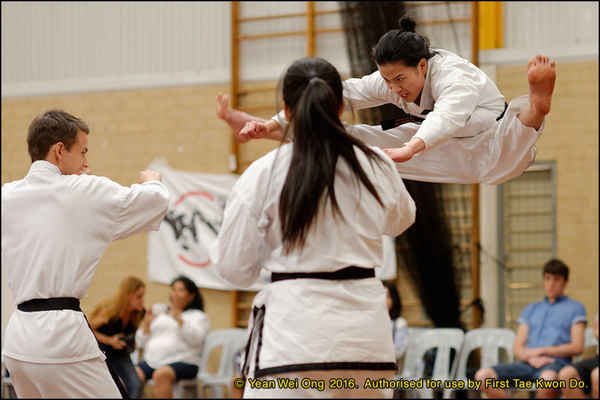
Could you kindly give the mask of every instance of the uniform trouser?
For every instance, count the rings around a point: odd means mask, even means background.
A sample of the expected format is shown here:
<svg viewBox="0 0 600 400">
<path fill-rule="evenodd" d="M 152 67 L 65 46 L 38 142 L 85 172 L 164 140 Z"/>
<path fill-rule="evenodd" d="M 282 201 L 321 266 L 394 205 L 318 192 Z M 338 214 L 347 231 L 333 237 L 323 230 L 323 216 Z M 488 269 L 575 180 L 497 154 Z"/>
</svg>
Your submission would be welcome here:
<svg viewBox="0 0 600 400">
<path fill-rule="evenodd" d="M 393 389 L 378 389 L 365 387 L 365 380 L 377 381 L 382 378 L 387 381 L 395 379 L 395 371 L 375 371 L 339 370 L 331 370 L 329 371 L 308 371 L 283 373 L 259 378 L 263 381 L 273 381 L 275 387 L 265 388 L 252 387 L 249 381 L 245 382 L 243 398 L 393 398 Z M 280 387 L 277 383 L 278 378 L 298 379 L 298 389 L 293 389 Z M 356 388 L 338 388 L 344 386 L 343 381 L 351 377 L 356 384 Z"/>
<path fill-rule="evenodd" d="M 11 380 L 18 398 L 123 398 L 111 376 L 105 361 L 99 357 L 87 360 L 69 363 L 54 364 L 44 363 L 34 363 L 18 360 L 5 356 L 5 363 L 10 374 Z"/>
</svg>

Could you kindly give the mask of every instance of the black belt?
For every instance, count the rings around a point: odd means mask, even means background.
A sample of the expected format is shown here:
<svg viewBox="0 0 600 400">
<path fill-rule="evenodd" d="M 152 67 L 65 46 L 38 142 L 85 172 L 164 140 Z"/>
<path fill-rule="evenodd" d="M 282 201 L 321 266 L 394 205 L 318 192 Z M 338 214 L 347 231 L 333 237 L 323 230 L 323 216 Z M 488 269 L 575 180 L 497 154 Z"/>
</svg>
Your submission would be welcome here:
<svg viewBox="0 0 600 400">
<path fill-rule="evenodd" d="M 394 119 L 386 120 L 381 121 L 382 130 L 388 130 L 399 126 L 408 123 L 421 123 L 426 119 L 416 116 L 407 113 L 402 110 L 398 110 L 399 115 L 400 116 Z M 508 107 L 508 103 L 506 101 L 505 104 L 504 109 L 496 120 L 497 121 L 502 119 Z M 422 115 L 428 114 L 432 110 L 423 110 Z"/>
<path fill-rule="evenodd" d="M 81 308 L 79 299 L 71 297 L 60 297 L 56 298 L 34 299 L 26 301 L 17 305 L 18 310 L 25 312 L 52 311 L 53 310 L 65 310 L 65 309 L 77 311 L 82 313 L 90 329 L 93 334 L 93 330 Z M 129 397 L 127 392 L 116 372 L 108 361 L 108 358 L 105 361 L 112 378 L 116 385 L 120 393 L 124 399 L 128 399 Z"/>
<path fill-rule="evenodd" d="M 36 299 L 29 300 L 19 304 L 17 307 L 19 311 L 29 312 L 46 311 L 67 309 L 82 312 L 79 299 L 71 297 L 62 297 L 58 298 Z"/>
<path fill-rule="evenodd" d="M 503 111 L 500 115 L 496 120 L 497 121 L 498 121 L 503 118 L 504 115 L 508 107 L 508 103 L 506 101 L 505 103 L 504 109 Z"/>
<path fill-rule="evenodd" d="M 360 279 L 370 278 L 375 277 L 375 272 L 373 268 L 367 268 L 352 266 L 351 266 L 332 272 L 299 272 L 285 273 L 273 272 L 271 275 L 272 282 L 293 279 L 318 279 L 337 280 Z"/>
</svg>

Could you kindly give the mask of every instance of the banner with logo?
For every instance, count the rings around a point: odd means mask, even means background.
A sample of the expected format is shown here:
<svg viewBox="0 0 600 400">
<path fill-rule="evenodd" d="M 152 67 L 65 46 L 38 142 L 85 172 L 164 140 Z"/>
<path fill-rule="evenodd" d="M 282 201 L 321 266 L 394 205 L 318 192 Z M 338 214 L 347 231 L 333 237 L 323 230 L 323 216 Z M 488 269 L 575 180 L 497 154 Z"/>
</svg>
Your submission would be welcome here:
<svg viewBox="0 0 600 400">
<path fill-rule="evenodd" d="M 193 280 L 199 287 L 218 289 L 234 289 L 234 287 L 222 279 L 217 273 L 209 257 L 209 248 L 217 237 L 222 222 L 225 205 L 229 194 L 239 175 L 233 174 L 210 174 L 173 170 L 164 159 L 156 159 L 147 167 L 162 174 L 162 181 L 168 189 L 171 195 L 169 208 L 158 232 L 150 232 L 148 250 L 148 272 L 150 280 L 168 284 L 177 276 L 182 274 Z M 376 275 L 381 279 L 394 279 L 396 275 L 396 256 L 393 238 L 384 237 L 384 268 L 376 268 Z M 257 282 L 245 290 L 259 290 L 270 281 L 270 273 L 263 269 Z"/>
</svg>

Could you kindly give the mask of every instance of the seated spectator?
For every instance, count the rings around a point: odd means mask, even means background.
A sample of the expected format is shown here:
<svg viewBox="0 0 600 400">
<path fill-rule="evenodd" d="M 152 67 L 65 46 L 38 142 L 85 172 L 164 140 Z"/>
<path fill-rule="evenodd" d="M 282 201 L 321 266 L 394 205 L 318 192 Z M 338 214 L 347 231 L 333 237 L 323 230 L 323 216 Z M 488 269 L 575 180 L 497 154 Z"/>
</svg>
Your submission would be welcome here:
<svg viewBox="0 0 600 400">
<path fill-rule="evenodd" d="M 155 307 L 147 312 L 141 326 L 136 332 L 136 341 L 139 346 L 144 348 L 144 361 L 139 362 L 136 368 L 138 375 L 144 384 L 150 378 L 154 383 L 154 396 L 160 398 L 171 398 L 173 385 L 177 381 L 183 379 L 195 379 L 197 372 L 204 340 L 210 328 L 210 322 L 204 311 L 203 300 L 198 288 L 189 278 L 180 275 L 171 283 L 170 305 L 163 307 Z"/>
<path fill-rule="evenodd" d="M 599 396 L 598 379 L 599 363 L 598 352 L 595 356 L 580 361 L 564 368 L 559 371 L 559 379 L 567 381 L 567 389 L 562 391 L 564 397 L 571 398 L 585 398 L 585 396 L 591 394 L 591 398 L 598 398 Z M 573 388 L 569 387 L 568 382 L 571 379 L 582 380 L 585 384 L 584 389 Z M 594 335 L 597 341 L 598 339 L 598 313 L 595 318 Z"/>
<path fill-rule="evenodd" d="M 518 326 L 513 347 L 513 352 L 516 362 L 507 364 L 499 364 L 489 368 L 483 368 L 477 371 L 475 378 L 481 382 L 481 390 L 489 397 L 507 397 L 505 390 L 488 385 L 491 380 L 507 380 L 511 383 L 513 378 L 534 382 L 539 378 L 548 381 L 557 379 L 559 371 L 571 362 L 571 357 L 583 353 L 585 323 L 587 322 L 585 309 L 582 304 L 567 297 L 564 293 L 568 280 L 568 267 L 560 260 L 554 259 L 547 262 L 543 269 L 543 283 L 546 296 L 543 300 L 526 306 L 518 320 Z M 538 387 L 537 398 L 553 398 L 558 396 L 558 390 Z"/>
<path fill-rule="evenodd" d="M 115 295 L 99 303 L 90 314 L 90 324 L 99 343 L 101 349 L 107 357 L 107 362 L 123 382 L 130 398 L 138 398 L 143 385 L 137 374 L 129 354 L 135 350 L 135 333 L 144 315 L 144 307 L 145 284 L 138 278 L 131 276 L 123 279 Z"/>
<path fill-rule="evenodd" d="M 387 306 L 392 324 L 392 334 L 394 343 L 395 355 L 397 361 L 403 356 L 408 344 L 408 326 L 406 320 L 400 316 L 402 311 L 402 303 L 396 286 L 390 282 L 382 281 L 383 284 L 387 291 Z"/>
</svg>

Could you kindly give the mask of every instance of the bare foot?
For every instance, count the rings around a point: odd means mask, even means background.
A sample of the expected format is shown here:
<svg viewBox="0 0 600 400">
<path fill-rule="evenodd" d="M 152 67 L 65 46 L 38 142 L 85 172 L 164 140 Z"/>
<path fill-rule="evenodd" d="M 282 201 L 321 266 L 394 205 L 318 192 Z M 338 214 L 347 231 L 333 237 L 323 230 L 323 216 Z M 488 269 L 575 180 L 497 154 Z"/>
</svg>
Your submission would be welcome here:
<svg viewBox="0 0 600 400">
<path fill-rule="evenodd" d="M 528 75 L 530 102 L 532 108 L 538 113 L 542 115 L 548 114 L 550 110 L 552 95 L 556 77 L 555 66 L 555 62 L 550 62 L 549 58 L 542 55 L 537 55 L 528 62 Z"/>
<path fill-rule="evenodd" d="M 218 117 L 226 122 L 234 133 L 234 134 L 238 135 L 240 131 L 243 127 L 250 119 L 246 118 L 244 114 L 246 114 L 237 110 L 229 108 L 229 96 L 225 94 L 219 94 L 217 97 L 217 108 L 216 112 Z"/>
</svg>

